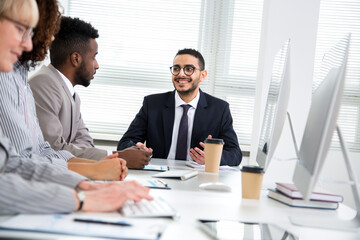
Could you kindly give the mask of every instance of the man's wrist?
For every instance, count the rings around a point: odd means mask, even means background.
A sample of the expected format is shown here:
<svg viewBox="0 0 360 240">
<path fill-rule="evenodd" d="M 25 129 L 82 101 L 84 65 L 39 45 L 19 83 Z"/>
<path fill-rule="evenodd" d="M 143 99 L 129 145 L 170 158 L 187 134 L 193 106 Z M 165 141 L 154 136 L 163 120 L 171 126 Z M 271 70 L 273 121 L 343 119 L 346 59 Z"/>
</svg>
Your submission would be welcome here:
<svg viewBox="0 0 360 240">
<path fill-rule="evenodd" d="M 104 183 L 100 182 L 94 182 L 85 180 L 81 182 L 75 187 L 78 189 L 83 191 L 96 190 L 104 186 Z"/>
<path fill-rule="evenodd" d="M 79 205 L 77 209 L 77 211 L 81 211 L 83 207 L 84 202 L 86 197 L 85 193 L 79 189 L 74 189 L 76 190 L 76 194 L 79 201 Z"/>
<path fill-rule="evenodd" d="M 115 151 L 112 153 L 118 153 L 118 158 L 123 158 L 123 152 L 124 154 L 123 150 L 119 151 Z"/>
</svg>

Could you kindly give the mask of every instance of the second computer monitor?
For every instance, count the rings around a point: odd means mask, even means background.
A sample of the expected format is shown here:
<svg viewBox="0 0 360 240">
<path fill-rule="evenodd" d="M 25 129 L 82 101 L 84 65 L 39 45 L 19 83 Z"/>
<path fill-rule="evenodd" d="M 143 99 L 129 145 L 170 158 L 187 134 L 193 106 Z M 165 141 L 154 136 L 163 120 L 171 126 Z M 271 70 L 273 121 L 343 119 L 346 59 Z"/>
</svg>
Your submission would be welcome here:
<svg viewBox="0 0 360 240">
<path fill-rule="evenodd" d="M 258 165 L 266 169 L 274 153 L 282 132 L 283 127 L 286 117 L 289 97 L 290 93 L 290 40 L 287 40 L 283 45 L 276 55 L 275 58 L 272 70 L 272 74 L 269 88 L 262 125 L 256 159 Z"/>
</svg>

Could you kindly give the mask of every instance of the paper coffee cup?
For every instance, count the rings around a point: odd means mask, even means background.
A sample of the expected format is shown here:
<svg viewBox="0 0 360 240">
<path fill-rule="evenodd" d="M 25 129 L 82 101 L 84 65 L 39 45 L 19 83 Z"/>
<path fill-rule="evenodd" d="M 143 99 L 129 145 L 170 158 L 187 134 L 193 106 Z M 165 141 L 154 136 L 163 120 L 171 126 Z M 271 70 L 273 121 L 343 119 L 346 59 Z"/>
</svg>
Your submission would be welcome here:
<svg viewBox="0 0 360 240">
<path fill-rule="evenodd" d="M 254 199 L 258 199 L 260 198 L 260 194 L 262 183 L 264 171 L 262 167 L 247 165 L 249 166 L 243 166 L 241 170 L 242 174 L 242 198 Z"/>
<path fill-rule="evenodd" d="M 218 173 L 220 164 L 221 158 L 224 142 L 222 139 L 210 138 L 208 138 L 204 140 L 205 146 L 205 150 L 204 148 L 205 154 L 205 172 L 207 172 Z"/>
</svg>

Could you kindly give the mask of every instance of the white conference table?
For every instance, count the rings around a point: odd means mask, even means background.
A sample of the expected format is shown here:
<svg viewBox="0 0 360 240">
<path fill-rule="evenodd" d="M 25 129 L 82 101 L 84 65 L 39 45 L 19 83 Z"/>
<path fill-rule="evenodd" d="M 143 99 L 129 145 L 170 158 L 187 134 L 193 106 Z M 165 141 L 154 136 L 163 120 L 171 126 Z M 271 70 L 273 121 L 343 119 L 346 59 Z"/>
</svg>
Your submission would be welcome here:
<svg viewBox="0 0 360 240">
<path fill-rule="evenodd" d="M 310 217 L 320 215 L 332 218 L 339 218 L 348 219 L 354 216 L 355 211 L 342 204 L 337 211 L 327 210 L 321 210 L 297 208 L 292 208 L 275 201 L 267 197 L 267 190 L 263 189 L 260 200 L 241 199 L 241 172 L 225 171 L 215 174 L 206 173 L 200 169 L 198 176 L 184 181 L 172 179 L 163 179 L 171 188 L 171 190 L 157 189 L 151 189 L 150 194 L 154 196 L 160 196 L 171 204 L 180 214 L 179 219 L 171 220 L 160 239 L 164 240 L 189 239 L 194 239 L 198 240 L 213 239 L 198 227 L 197 219 L 217 219 L 238 220 L 246 222 L 260 222 L 271 223 L 292 233 L 300 239 L 360 239 L 360 231 L 356 232 L 347 232 L 296 226 L 290 223 L 289 216 L 303 214 L 307 215 Z M 23 233 L 6 231 L 0 231 L 0 240 L 3 236 L 12 237 L 21 237 L 21 239 L 91 239 L 87 238 L 50 234 Z M 232 187 L 232 192 L 220 192 L 201 190 L 198 189 L 199 184 L 211 181 L 216 181 L 225 183 Z M 183 161 L 171 161 L 159 159 L 153 159 L 151 164 L 170 165 L 170 169 L 189 169 Z M 139 170 L 130 170 L 128 179 L 148 179 L 157 172 Z M 117 216 L 119 213 L 100 213 L 95 216 Z M 74 216 L 83 215 L 93 216 L 93 213 L 73 213 Z"/>
</svg>

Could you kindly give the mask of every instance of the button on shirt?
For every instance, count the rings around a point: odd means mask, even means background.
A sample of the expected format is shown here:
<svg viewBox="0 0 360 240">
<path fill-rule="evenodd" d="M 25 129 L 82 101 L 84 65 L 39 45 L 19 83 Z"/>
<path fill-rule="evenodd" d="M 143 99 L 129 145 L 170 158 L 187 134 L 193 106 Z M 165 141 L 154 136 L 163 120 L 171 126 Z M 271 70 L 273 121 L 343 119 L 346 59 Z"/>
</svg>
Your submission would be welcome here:
<svg viewBox="0 0 360 240">
<path fill-rule="evenodd" d="M 191 158 L 189 154 L 191 141 L 191 138 L 195 113 L 199 99 L 199 92 L 197 95 L 193 100 L 188 103 L 185 103 L 179 96 L 177 91 L 175 91 L 175 111 L 174 122 L 171 145 L 167 159 L 175 159 L 177 142 L 178 136 L 179 127 L 181 119 L 183 113 L 183 109 L 180 105 L 187 104 L 191 105 L 191 106 L 188 111 L 188 133 L 187 146 L 187 150 L 188 154 L 187 155 L 186 160 L 190 160 Z"/>
</svg>

